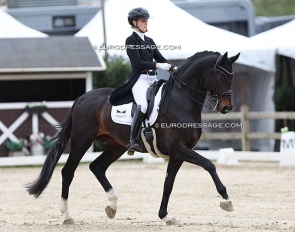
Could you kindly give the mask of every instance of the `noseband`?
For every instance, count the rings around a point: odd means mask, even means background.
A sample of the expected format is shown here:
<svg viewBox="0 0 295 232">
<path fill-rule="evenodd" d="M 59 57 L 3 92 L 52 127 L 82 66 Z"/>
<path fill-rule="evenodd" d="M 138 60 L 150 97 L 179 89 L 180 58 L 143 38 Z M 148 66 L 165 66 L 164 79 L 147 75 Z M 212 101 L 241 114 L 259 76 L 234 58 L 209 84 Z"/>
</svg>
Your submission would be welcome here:
<svg viewBox="0 0 295 232">
<path fill-rule="evenodd" d="M 218 72 L 222 74 L 225 77 L 226 83 L 231 83 L 231 80 L 226 76 L 229 75 L 234 75 L 234 71 L 230 72 L 227 71 L 227 70 L 220 66 L 221 58 L 222 60 L 222 55 L 220 55 L 216 60 L 214 67 L 214 68 L 210 74 L 206 79 L 206 80 L 203 86 L 205 88 L 206 85 L 209 79 L 213 76 L 214 93 L 213 94 L 206 92 L 200 90 L 192 87 L 187 84 L 180 79 L 172 72 L 170 76 L 175 82 L 180 89 L 192 100 L 197 103 L 210 109 L 213 111 L 216 110 L 217 106 L 219 102 L 219 97 L 222 96 L 231 96 L 232 94 L 232 90 L 228 90 L 218 93 L 216 73 Z M 199 92 L 209 96 L 216 102 L 216 104 L 212 104 L 206 100 L 205 99 L 206 102 L 209 106 L 206 105 L 191 97 L 181 86 L 182 85 L 186 87 L 190 90 Z"/>
</svg>

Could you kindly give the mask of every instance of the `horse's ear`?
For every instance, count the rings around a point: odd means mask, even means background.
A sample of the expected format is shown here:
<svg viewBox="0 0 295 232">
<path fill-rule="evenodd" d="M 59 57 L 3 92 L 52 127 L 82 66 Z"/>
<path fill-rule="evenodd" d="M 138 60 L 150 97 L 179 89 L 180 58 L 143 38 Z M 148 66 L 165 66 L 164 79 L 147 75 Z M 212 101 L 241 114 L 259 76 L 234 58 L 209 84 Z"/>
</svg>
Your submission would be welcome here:
<svg viewBox="0 0 295 232">
<path fill-rule="evenodd" d="M 239 52 L 238 54 L 234 56 L 229 58 L 233 64 L 238 58 L 239 58 L 240 54 Z"/>
<path fill-rule="evenodd" d="M 228 52 L 226 52 L 222 57 L 221 62 L 220 60 L 220 64 L 224 63 L 228 58 Z"/>
</svg>

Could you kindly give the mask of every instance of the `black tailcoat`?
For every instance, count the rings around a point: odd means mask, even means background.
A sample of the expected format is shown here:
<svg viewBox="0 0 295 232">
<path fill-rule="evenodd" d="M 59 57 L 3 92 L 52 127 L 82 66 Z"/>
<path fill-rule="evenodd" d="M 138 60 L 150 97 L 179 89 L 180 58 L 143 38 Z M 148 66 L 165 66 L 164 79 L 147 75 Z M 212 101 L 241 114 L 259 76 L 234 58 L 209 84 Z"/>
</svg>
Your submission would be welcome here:
<svg viewBox="0 0 295 232">
<path fill-rule="evenodd" d="M 126 50 L 130 60 L 132 69 L 127 81 L 126 80 L 125 84 L 113 91 L 110 97 L 110 103 L 113 105 L 117 105 L 126 104 L 133 101 L 132 88 L 138 79 L 140 75 L 145 71 L 150 70 L 156 70 L 156 62 L 161 63 L 167 63 L 167 60 L 162 56 L 157 47 L 154 41 L 150 38 L 145 36 L 145 41 L 142 40 L 137 33 L 133 32 L 133 34 L 126 39 Z"/>
</svg>

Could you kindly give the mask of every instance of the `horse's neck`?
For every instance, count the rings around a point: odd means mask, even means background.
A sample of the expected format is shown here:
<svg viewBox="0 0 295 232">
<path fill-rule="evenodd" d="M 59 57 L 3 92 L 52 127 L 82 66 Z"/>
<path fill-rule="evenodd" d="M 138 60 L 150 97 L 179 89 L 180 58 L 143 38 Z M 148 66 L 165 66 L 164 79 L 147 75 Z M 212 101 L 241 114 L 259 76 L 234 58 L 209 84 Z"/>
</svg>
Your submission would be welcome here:
<svg viewBox="0 0 295 232">
<path fill-rule="evenodd" d="M 183 75 L 177 76 L 177 78 L 188 85 L 188 87 L 180 83 L 177 83 L 177 80 L 170 80 L 170 95 L 169 97 L 170 105 L 178 105 L 178 107 L 185 107 L 186 110 L 195 115 L 199 115 L 201 113 L 204 103 L 207 94 L 203 94 L 207 91 L 203 87 L 202 75 L 200 71 L 199 72 L 187 70 Z M 200 70 L 196 68 L 190 70 Z M 191 89 L 194 88 L 195 90 Z"/>
</svg>

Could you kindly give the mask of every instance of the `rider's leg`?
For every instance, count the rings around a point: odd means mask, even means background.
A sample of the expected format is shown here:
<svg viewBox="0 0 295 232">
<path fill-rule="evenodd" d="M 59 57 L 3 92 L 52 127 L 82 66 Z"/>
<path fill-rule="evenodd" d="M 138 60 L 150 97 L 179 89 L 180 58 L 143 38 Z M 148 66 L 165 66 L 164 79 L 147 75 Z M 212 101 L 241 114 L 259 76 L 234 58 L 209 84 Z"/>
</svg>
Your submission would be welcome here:
<svg viewBox="0 0 295 232">
<path fill-rule="evenodd" d="M 146 100 L 146 95 L 147 91 L 150 86 L 150 84 L 147 80 L 140 78 L 139 78 L 137 82 L 134 85 L 132 89 L 132 93 L 135 101 L 137 105 L 141 105 L 141 112 L 145 114 L 147 110 L 148 106 L 147 99 Z"/>
<path fill-rule="evenodd" d="M 140 134 L 141 125 L 144 118 L 144 113 L 141 112 L 141 107 L 139 104 L 136 108 L 131 127 L 130 139 L 130 143 L 128 145 L 128 153 L 131 153 L 135 151 L 141 151 L 140 142 L 139 140 Z"/>
<path fill-rule="evenodd" d="M 150 84 L 144 79 L 140 78 L 135 84 L 132 89 L 132 91 L 135 101 L 137 105 L 135 113 L 133 119 L 131 127 L 130 139 L 130 143 L 128 145 L 128 153 L 131 154 L 135 151 L 141 151 L 139 139 L 140 133 L 140 129 L 144 118 L 144 114 L 146 113 L 148 105 L 146 98 L 146 94 L 147 90 L 150 86 Z"/>
</svg>

